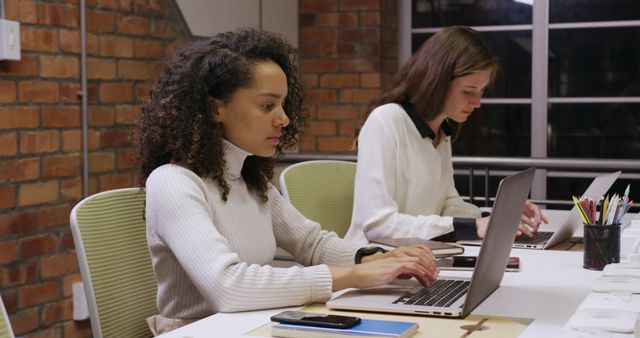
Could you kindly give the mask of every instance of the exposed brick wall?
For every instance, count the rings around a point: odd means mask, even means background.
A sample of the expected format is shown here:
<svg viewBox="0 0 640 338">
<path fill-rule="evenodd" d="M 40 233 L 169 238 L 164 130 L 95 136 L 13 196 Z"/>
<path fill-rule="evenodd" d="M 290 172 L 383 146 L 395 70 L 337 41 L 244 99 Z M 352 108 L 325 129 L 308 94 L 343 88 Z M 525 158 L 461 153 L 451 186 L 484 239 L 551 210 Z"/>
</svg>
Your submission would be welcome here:
<svg viewBox="0 0 640 338">
<path fill-rule="evenodd" d="M 354 130 L 361 124 L 370 102 L 379 95 L 381 89 L 397 69 L 397 1 L 391 0 L 299 0 L 300 42 L 299 46 L 303 81 L 308 94 L 311 117 L 310 123 L 299 149 L 303 152 L 351 152 Z"/>
<path fill-rule="evenodd" d="M 81 99 L 77 95 L 80 89 L 80 12 L 78 0 L 54 1 L 6 0 L 6 18 L 21 22 L 22 61 L 0 61 L 0 290 L 16 334 L 25 337 L 91 337 L 91 329 L 88 321 L 77 323 L 72 320 L 71 284 L 80 279 L 74 247 L 68 224 L 70 210 L 82 197 Z M 156 76 L 165 57 L 190 36 L 173 0 L 87 0 L 87 30 L 89 102 L 89 149 L 90 193 L 137 185 L 136 173 L 130 167 L 133 151 L 129 136 L 138 114 L 139 107 L 149 88 L 149 80 Z"/>
</svg>

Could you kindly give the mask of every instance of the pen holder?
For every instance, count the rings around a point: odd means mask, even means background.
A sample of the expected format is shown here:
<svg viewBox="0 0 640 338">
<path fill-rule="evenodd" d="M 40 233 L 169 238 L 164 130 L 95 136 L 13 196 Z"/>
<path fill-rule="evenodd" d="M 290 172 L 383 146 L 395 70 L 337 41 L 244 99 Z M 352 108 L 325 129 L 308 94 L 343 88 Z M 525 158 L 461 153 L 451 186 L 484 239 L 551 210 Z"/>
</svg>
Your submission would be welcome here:
<svg viewBox="0 0 640 338">
<path fill-rule="evenodd" d="M 603 270 L 604 266 L 611 263 L 618 263 L 620 260 L 620 225 L 602 225 L 584 224 L 584 249 L 583 268 L 594 270 Z"/>
</svg>

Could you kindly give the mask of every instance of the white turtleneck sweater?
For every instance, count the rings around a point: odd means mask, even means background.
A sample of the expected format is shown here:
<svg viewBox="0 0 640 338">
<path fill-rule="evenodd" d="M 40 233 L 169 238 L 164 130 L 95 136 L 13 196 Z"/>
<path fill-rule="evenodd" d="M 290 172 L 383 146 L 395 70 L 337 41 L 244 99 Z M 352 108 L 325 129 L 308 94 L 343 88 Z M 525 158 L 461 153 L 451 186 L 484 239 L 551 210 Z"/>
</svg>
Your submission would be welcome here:
<svg viewBox="0 0 640 338">
<path fill-rule="evenodd" d="M 200 177 L 185 167 L 173 164 L 166 164 L 154 170 L 146 181 L 146 206 L 147 240 L 158 285 L 157 304 L 161 317 L 178 319 L 197 319 L 219 312 L 229 312 L 281 307 L 328 300 L 332 293 L 332 277 L 328 265 L 353 265 L 357 246 L 343 240 L 332 233 L 321 230 L 319 224 L 306 219 L 270 185 L 268 192 L 268 202 L 262 203 L 254 192 L 249 191 L 240 174 L 245 158 L 252 155 L 224 140 L 224 151 L 226 163 L 224 177 L 231 189 L 227 201 L 222 200 L 216 183 L 210 179 Z M 274 257 L 277 245 L 291 253 L 304 267 L 277 268 L 269 265 Z"/>
</svg>

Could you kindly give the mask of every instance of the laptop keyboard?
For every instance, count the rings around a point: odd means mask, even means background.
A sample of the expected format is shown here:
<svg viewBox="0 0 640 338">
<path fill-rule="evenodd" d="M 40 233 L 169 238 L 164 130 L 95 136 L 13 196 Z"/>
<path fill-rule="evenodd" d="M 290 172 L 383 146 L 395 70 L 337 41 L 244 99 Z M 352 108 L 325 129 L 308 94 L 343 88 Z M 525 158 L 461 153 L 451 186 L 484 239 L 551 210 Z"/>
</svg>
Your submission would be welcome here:
<svg viewBox="0 0 640 338">
<path fill-rule="evenodd" d="M 515 242 L 519 244 L 541 244 L 548 240 L 553 234 L 553 232 L 537 232 L 531 237 L 524 236 L 520 236 L 516 238 Z"/>
<path fill-rule="evenodd" d="M 471 281 L 463 280 L 437 280 L 428 288 L 419 288 L 417 292 L 411 291 L 406 293 L 395 301 L 392 303 L 396 304 L 413 305 L 430 306 L 445 307 L 449 306 L 455 302 L 460 298 L 467 293 Z"/>
</svg>

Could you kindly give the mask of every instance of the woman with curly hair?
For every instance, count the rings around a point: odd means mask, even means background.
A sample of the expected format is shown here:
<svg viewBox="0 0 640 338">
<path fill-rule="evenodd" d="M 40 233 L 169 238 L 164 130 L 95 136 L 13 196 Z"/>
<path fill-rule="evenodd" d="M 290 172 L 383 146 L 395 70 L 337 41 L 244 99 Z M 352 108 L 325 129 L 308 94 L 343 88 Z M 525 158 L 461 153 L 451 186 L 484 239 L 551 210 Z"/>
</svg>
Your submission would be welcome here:
<svg viewBox="0 0 640 338">
<path fill-rule="evenodd" d="M 427 239 L 454 240 L 483 238 L 490 218 L 482 217 L 479 207 L 463 201 L 454 185 L 451 155 L 451 143 L 462 125 L 479 105 L 485 89 L 492 81 L 498 68 L 497 60 L 478 32 L 468 27 L 454 26 L 444 28 L 429 38 L 411 58 L 376 102 L 358 135 L 358 155 L 355 184 L 352 223 L 344 239 L 359 243 L 386 237 L 419 237 Z M 546 218 L 535 204 L 526 202 L 518 233 L 530 236 Z"/>
<path fill-rule="evenodd" d="M 146 190 L 147 240 L 158 285 L 157 303 L 160 314 L 155 317 L 154 329 L 161 333 L 215 313 L 274 308 L 328 300 L 334 291 L 350 287 L 370 287 L 386 284 L 399 277 L 414 276 L 426 285 L 437 278 L 438 271 L 430 250 L 421 246 L 402 248 L 387 252 L 373 248 L 362 248 L 341 239 L 334 233 L 323 231 L 318 224 L 304 218 L 269 182 L 273 175 L 271 157 L 297 142 L 300 128 L 305 124 L 307 115 L 293 57 L 295 50 L 273 33 L 249 29 L 219 34 L 212 38 L 194 43 L 181 50 L 163 70 L 142 110 L 136 136 L 141 184 Z M 289 251 L 302 266 L 279 268 L 271 266 L 277 246 Z"/>
</svg>

